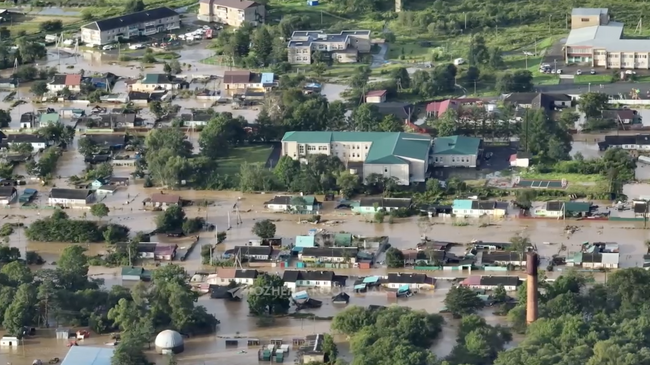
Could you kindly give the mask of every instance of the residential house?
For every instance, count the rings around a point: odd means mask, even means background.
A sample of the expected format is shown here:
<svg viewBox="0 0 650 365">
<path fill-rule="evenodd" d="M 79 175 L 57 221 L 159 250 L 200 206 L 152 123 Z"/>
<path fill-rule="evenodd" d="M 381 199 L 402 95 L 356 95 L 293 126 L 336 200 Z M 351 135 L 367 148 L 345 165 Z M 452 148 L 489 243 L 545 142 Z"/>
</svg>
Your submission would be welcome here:
<svg viewBox="0 0 650 365">
<path fill-rule="evenodd" d="M 461 136 L 449 136 L 447 137 L 439 137 L 434 140 L 433 145 L 433 162 L 435 167 L 463 167 L 476 168 L 480 163 L 479 155 L 482 153 L 483 143 L 481 139 L 477 138 Z"/>
<path fill-rule="evenodd" d="M 246 24 L 251 24 L 255 26 L 264 23 L 266 18 L 266 10 L 265 5 L 249 0 L 200 0 L 197 18 L 202 21 L 226 24 L 233 27 L 238 28 Z"/>
<path fill-rule="evenodd" d="M 282 139 L 282 156 L 289 156 L 295 160 L 306 161 L 309 155 L 322 154 L 339 157 L 345 165 L 356 164 L 362 165 L 361 171 L 364 182 L 371 175 L 380 175 L 386 178 L 394 177 L 399 185 L 408 185 L 412 182 L 425 182 L 429 166 L 429 159 L 432 140 L 430 136 L 425 135 L 397 132 L 335 132 L 317 131 L 315 132 L 287 132 Z"/>
<path fill-rule="evenodd" d="M 136 250 L 137 254 L 140 259 L 151 259 L 151 260 L 155 259 L 155 255 L 156 243 L 146 242 L 141 242 L 137 244 Z"/>
<path fill-rule="evenodd" d="M 453 214 L 460 217 L 474 217 L 489 216 L 497 218 L 505 216 L 507 212 L 508 202 L 485 201 L 456 199 L 452 202 Z"/>
<path fill-rule="evenodd" d="M 486 290 L 493 290 L 499 287 L 499 286 L 503 286 L 506 291 L 514 291 L 523 283 L 518 276 L 499 276 L 483 275 L 481 276 L 471 276 L 463 280 L 459 285 L 468 287 L 473 289 Z"/>
<path fill-rule="evenodd" d="M 590 213 L 592 204 L 589 202 L 573 202 L 551 201 L 547 201 L 543 207 L 535 208 L 534 213 L 536 216 L 558 218 L 578 216 L 585 216 Z"/>
<path fill-rule="evenodd" d="M 309 247 L 316 247 L 315 244 L 315 236 L 313 235 L 304 235 L 302 236 L 296 236 L 295 241 L 294 247 L 302 247 L 300 248 Z"/>
<path fill-rule="evenodd" d="M 509 160 L 511 168 L 512 167 L 517 167 L 528 168 L 530 165 L 530 160 L 532 156 L 530 153 L 526 152 L 517 152 L 516 154 L 512 154 Z"/>
<path fill-rule="evenodd" d="M 307 287 L 331 288 L 337 283 L 336 274 L 332 271 L 306 271 L 284 270 L 283 276 L 284 286 L 294 291 L 298 288 Z"/>
<path fill-rule="evenodd" d="M 247 91 L 264 93 L 278 84 L 275 81 L 275 77 L 273 73 L 258 73 L 247 71 L 224 71 L 223 81 L 225 92 L 228 96 L 232 96 L 235 94 L 245 94 Z"/>
<path fill-rule="evenodd" d="M 323 350 L 324 334 L 317 334 L 313 335 L 309 335 L 305 337 L 305 342 L 299 349 L 302 359 L 302 364 L 319 363 L 325 362 L 325 353 Z"/>
<path fill-rule="evenodd" d="M 17 196 L 17 190 L 15 187 L 11 186 L 0 186 L 0 206 L 5 206 L 10 204 L 13 203 Z"/>
<path fill-rule="evenodd" d="M 323 55 L 338 63 L 354 63 L 359 62 L 359 54 L 369 54 L 371 50 L 371 30 L 345 30 L 338 33 L 329 34 L 322 31 L 294 31 L 288 44 L 288 61 L 292 64 L 312 64 L 312 55 L 315 51 L 319 51 Z"/>
<path fill-rule="evenodd" d="M 587 269 L 618 268 L 619 266 L 620 253 L 607 253 L 593 252 L 589 253 L 583 252 L 577 252 L 568 256 L 566 260 L 566 266 L 577 266 Z"/>
<path fill-rule="evenodd" d="M 619 148 L 627 150 L 633 150 L 646 151 L 650 150 L 650 134 L 639 134 L 635 135 L 611 135 L 605 136 L 605 140 L 598 143 L 600 150 L 605 150 L 609 148 Z"/>
<path fill-rule="evenodd" d="M 180 82 L 175 80 L 170 76 L 166 74 L 150 73 L 147 73 L 142 80 L 138 80 L 137 82 L 130 85 L 129 91 L 144 92 L 151 92 L 155 90 L 170 90 L 179 89 L 181 84 Z"/>
<path fill-rule="evenodd" d="M 427 117 L 436 119 L 442 117 L 446 111 L 450 110 L 454 110 L 460 113 L 460 109 L 465 105 L 476 105 L 482 103 L 482 99 L 470 98 L 465 98 L 463 99 L 449 99 L 441 101 L 435 101 L 427 104 L 426 109 Z"/>
<path fill-rule="evenodd" d="M 107 128 L 132 128 L 136 126 L 136 121 L 137 117 L 135 113 L 109 113 L 107 114 L 103 114 L 99 116 L 101 118 L 101 122 L 106 124 L 110 127 Z"/>
<path fill-rule="evenodd" d="M 21 114 L 20 121 L 20 128 L 23 129 L 35 129 L 39 127 L 39 119 L 35 113 L 33 112 L 29 112 Z"/>
<path fill-rule="evenodd" d="M 608 110 L 604 110 L 602 113 L 603 119 L 613 120 L 617 125 L 630 124 L 634 123 L 637 116 L 635 111 L 628 109 L 612 109 Z"/>
<path fill-rule="evenodd" d="M 527 109 L 542 109 L 546 111 L 551 111 L 572 106 L 572 98 L 568 95 L 564 94 L 536 93 L 530 92 L 528 93 L 516 93 L 510 94 L 504 99 L 504 103 L 507 104 L 513 105 L 518 108 Z"/>
<path fill-rule="evenodd" d="M 62 118 L 81 118 L 85 116 L 85 110 L 79 108 L 69 107 L 67 108 L 63 108 L 59 109 L 59 116 Z"/>
<path fill-rule="evenodd" d="M 525 254 L 523 257 L 521 252 L 507 251 L 483 251 L 477 253 L 476 257 L 476 261 L 480 263 L 481 266 L 503 266 L 526 267 L 526 259 Z"/>
<path fill-rule="evenodd" d="M 386 287 L 393 289 L 399 289 L 408 286 L 412 290 L 418 290 L 422 289 L 427 290 L 433 290 L 435 287 L 436 279 L 425 274 L 403 273 L 389 273 L 386 282 Z"/>
<path fill-rule="evenodd" d="M 374 90 L 366 93 L 365 97 L 366 103 L 368 103 L 377 104 L 386 102 L 387 90 Z"/>
<path fill-rule="evenodd" d="M 86 138 L 93 142 L 97 146 L 104 149 L 109 150 L 119 150 L 123 148 L 126 142 L 126 134 L 120 133 L 87 133 L 82 136 L 82 138 Z"/>
<path fill-rule="evenodd" d="M 355 263 L 357 259 L 358 248 L 338 247 L 330 247 L 326 248 L 316 247 L 304 247 L 298 256 L 300 261 L 313 262 L 321 262 L 344 263 L 344 262 Z"/>
<path fill-rule="evenodd" d="M 259 274 L 257 270 L 251 269 L 217 268 L 217 277 L 211 280 L 211 284 L 228 285 L 232 281 L 238 284 L 243 285 L 252 285 Z"/>
<path fill-rule="evenodd" d="M 143 92 L 129 91 L 127 95 L 128 95 L 129 102 L 131 102 L 137 105 L 146 105 L 151 101 L 149 92 Z"/>
<path fill-rule="evenodd" d="M 59 92 L 66 88 L 72 92 L 77 93 L 81 92 L 81 82 L 82 76 L 79 74 L 59 74 L 54 76 L 52 80 L 47 84 L 49 92 Z"/>
<path fill-rule="evenodd" d="M 47 140 L 40 136 L 35 134 L 8 134 L 6 140 L 7 145 L 10 147 L 15 144 L 30 144 L 32 147 L 34 152 L 47 148 L 49 144 Z"/>
<path fill-rule="evenodd" d="M 210 120 L 214 117 L 214 113 L 211 113 L 206 110 L 193 110 L 189 113 L 181 114 L 180 117 L 183 123 L 183 126 L 188 127 L 196 127 L 203 126 L 207 125 Z"/>
<path fill-rule="evenodd" d="M 151 277 L 151 273 L 147 270 L 141 267 L 122 267 L 121 272 L 121 276 L 123 281 L 136 281 L 149 280 Z"/>
<path fill-rule="evenodd" d="M 273 251 L 273 246 L 236 246 L 234 249 L 233 254 L 236 258 L 238 255 L 240 259 L 245 259 L 249 261 L 270 261 Z"/>
<path fill-rule="evenodd" d="M 410 209 L 412 206 L 412 198 L 362 198 L 359 202 L 359 206 L 353 205 L 352 210 L 354 212 L 364 214 L 373 214 L 381 210 L 388 212 L 392 210 L 403 209 Z"/>
<path fill-rule="evenodd" d="M 274 211 L 295 211 L 309 214 L 318 211 L 320 204 L 314 196 L 299 196 L 277 195 L 270 200 L 264 203 L 265 208 Z"/>
<path fill-rule="evenodd" d="M 0 78 L 0 89 L 5 90 L 12 90 L 16 88 L 17 84 L 17 80 L 13 78 Z"/>
<path fill-rule="evenodd" d="M 164 261 L 171 261 L 175 258 L 177 249 L 177 245 L 173 244 L 163 244 L 157 243 L 154 250 L 154 256 L 155 260 Z"/>
<path fill-rule="evenodd" d="M 48 199 L 48 205 L 52 206 L 75 207 L 84 207 L 93 202 L 94 198 L 94 194 L 91 190 L 83 189 L 71 189 L 53 188 Z"/>
<path fill-rule="evenodd" d="M 143 205 L 147 208 L 154 209 L 160 209 L 165 210 L 171 206 L 182 206 L 182 200 L 179 195 L 170 194 L 166 194 L 162 193 L 156 193 L 151 195 L 151 197 L 147 198 L 143 201 Z"/>
<path fill-rule="evenodd" d="M 412 119 L 417 115 L 417 107 L 413 104 L 405 102 L 384 102 L 378 103 L 372 105 L 377 109 L 377 112 L 384 116 L 389 115 L 393 116 L 406 125 L 414 126 L 419 130 L 415 125 L 411 123 Z"/>
<path fill-rule="evenodd" d="M 117 42 L 121 39 L 128 39 L 132 37 L 150 36 L 159 33 L 167 32 L 180 28 L 181 21 L 178 13 L 167 7 L 161 7 L 105 19 L 92 22 L 81 27 L 81 38 L 82 42 L 91 47 L 101 46 Z"/>
<path fill-rule="evenodd" d="M 60 119 L 58 113 L 41 113 L 39 117 L 39 121 L 40 127 L 43 127 L 49 125 L 58 123 Z"/>
</svg>

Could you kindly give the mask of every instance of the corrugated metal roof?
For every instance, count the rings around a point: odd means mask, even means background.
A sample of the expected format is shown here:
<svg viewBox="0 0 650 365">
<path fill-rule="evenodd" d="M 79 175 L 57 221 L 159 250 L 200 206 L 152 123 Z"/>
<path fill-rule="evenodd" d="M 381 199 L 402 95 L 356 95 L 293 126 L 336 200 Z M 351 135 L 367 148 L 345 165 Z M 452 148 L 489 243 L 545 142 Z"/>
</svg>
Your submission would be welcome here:
<svg viewBox="0 0 650 365">
<path fill-rule="evenodd" d="M 274 82 L 274 73 L 262 73 L 261 76 L 261 83 L 264 84 L 269 84 Z"/>
<path fill-rule="evenodd" d="M 619 260 L 620 254 L 618 253 L 602 253 L 602 263 L 605 264 L 610 264 L 617 265 L 619 264 Z"/>
<path fill-rule="evenodd" d="M 379 277 L 377 276 L 370 276 L 372 277 L 367 277 L 363 279 L 363 283 L 376 283 L 379 279 Z"/>
<path fill-rule="evenodd" d="M 472 200 L 458 200 L 458 199 L 453 201 L 453 206 L 452 204 L 453 209 L 468 210 L 472 209 Z"/>
<path fill-rule="evenodd" d="M 607 14 L 609 9 L 605 8 L 573 8 L 572 11 L 571 15 L 574 16 L 598 16 L 602 14 Z"/>
<path fill-rule="evenodd" d="M 315 243 L 315 236 L 309 235 L 307 236 L 297 236 L 296 239 L 295 246 L 298 247 L 314 247 Z"/>
<path fill-rule="evenodd" d="M 72 346 L 60 365 L 78 365 L 82 364 L 87 365 L 111 365 L 111 359 L 113 355 L 114 349 L 110 348 L 106 348 L 85 346 Z"/>
</svg>

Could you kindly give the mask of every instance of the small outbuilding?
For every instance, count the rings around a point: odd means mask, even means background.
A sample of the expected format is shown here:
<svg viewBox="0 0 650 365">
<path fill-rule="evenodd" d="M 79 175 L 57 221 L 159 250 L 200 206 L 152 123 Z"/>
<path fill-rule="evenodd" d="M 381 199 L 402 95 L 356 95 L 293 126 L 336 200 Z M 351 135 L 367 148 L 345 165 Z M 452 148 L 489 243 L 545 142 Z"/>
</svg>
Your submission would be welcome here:
<svg viewBox="0 0 650 365">
<path fill-rule="evenodd" d="M 60 327 L 56 329 L 56 338 L 59 339 L 68 340 L 70 336 L 70 330 L 71 329 L 67 328 Z"/>
<path fill-rule="evenodd" d="M 156 352 L 162 354 L 177 354 L 183 352 L 184 348 L 184 341 L 182 335 L 178 332 L 171 330 L 164 330 L 157 335 L 155 342 Z"/>
</svg>

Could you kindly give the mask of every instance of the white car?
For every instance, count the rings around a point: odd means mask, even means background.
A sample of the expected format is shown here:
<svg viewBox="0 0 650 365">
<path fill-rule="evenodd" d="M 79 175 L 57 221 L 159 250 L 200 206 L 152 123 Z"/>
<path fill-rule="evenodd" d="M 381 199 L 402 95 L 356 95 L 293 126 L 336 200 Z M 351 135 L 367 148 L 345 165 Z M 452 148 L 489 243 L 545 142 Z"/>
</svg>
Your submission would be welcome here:
<svg viewBox="0 0 650 365">
<path fill-rule="evenodd" d="M 202 29 L 206 30 L 210 29 L 210 26 L 206 25 L 203 25 Z"/>
<path fill-rule="evenodd" d="M 109 45 L 104 45 L 102 48 L 102 50 L 111 50 L 116 48 L 116 46 L 112 44 L 107 44 Z"/>
<path fill-rule="evenodd" d="M 627 75 L 634 75 L 637 73 L 634 71 L 630 70 L 626 70 L 625 73 Z"/>
<path fill-rule="evenodd" d="M 134 44 L 129 46 L 129 49 L 134 50 L 143 49 L 146 47 L 142 44 Z"/>
<path fill-rule="evenodd" d="M 556 72 L 558 74 L 562 74 L 562 70 L 561 69 L 557 69 Z"/>
<path fill-rule="evenodd" d="M 576 75 L 581 75 L 582 73 L 582 72 L 579 68 L 576 72 Z"/>
</svg>

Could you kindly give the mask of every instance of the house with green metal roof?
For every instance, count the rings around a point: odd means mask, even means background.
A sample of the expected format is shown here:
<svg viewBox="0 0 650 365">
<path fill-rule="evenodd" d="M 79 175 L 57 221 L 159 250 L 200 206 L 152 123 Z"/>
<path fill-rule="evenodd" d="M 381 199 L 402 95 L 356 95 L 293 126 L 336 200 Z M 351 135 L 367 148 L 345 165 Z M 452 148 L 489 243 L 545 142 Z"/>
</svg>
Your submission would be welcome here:
<svg viewBox="0 0 650 365">
<path fill-rule="evenodd" d="M 357 169 L 358 173 L 365 179 L 372 174 L 395 178 L 400 185 L 408 185 L 413 182 L 424 182 L 429 166 L 432 140 L 430 136 L 426 135 L 397 132 L 335 132 L 321 131 L 309 132 L 296 131 L 285 133 L 282 142 L 282 155 L 291 157 L 295 160 L 306 162 L 308 155 L 323 154 L 337 157 L 351 169 Z"/>
<path fill-rule="evenodd" d="M 59 122 L 60 118 L 58 113 L 44 113 L 39 116 L 39 121 L 41 126 L 45 126 Z"/>
<path fill-rule="evenodd" d="M 167 74 L 149 73 L 144 75 L 143 79 L 131 85 L 129 91 L 140 92 L 150 92 L 154 90 L 171 90 L 179 88 L 180 83 Z"/>
<path fill-rule="evenodd" d="M 433 160 L 434 166 L 441 167 L 465 167 L 476 168 L 480 163 L 479 155 L 482 151 L 482 140 L 479 138 L 460 136 L 448 136 L 446 137 L 439 137 L 434 140 L 433 145 Z"/>
</svg>

